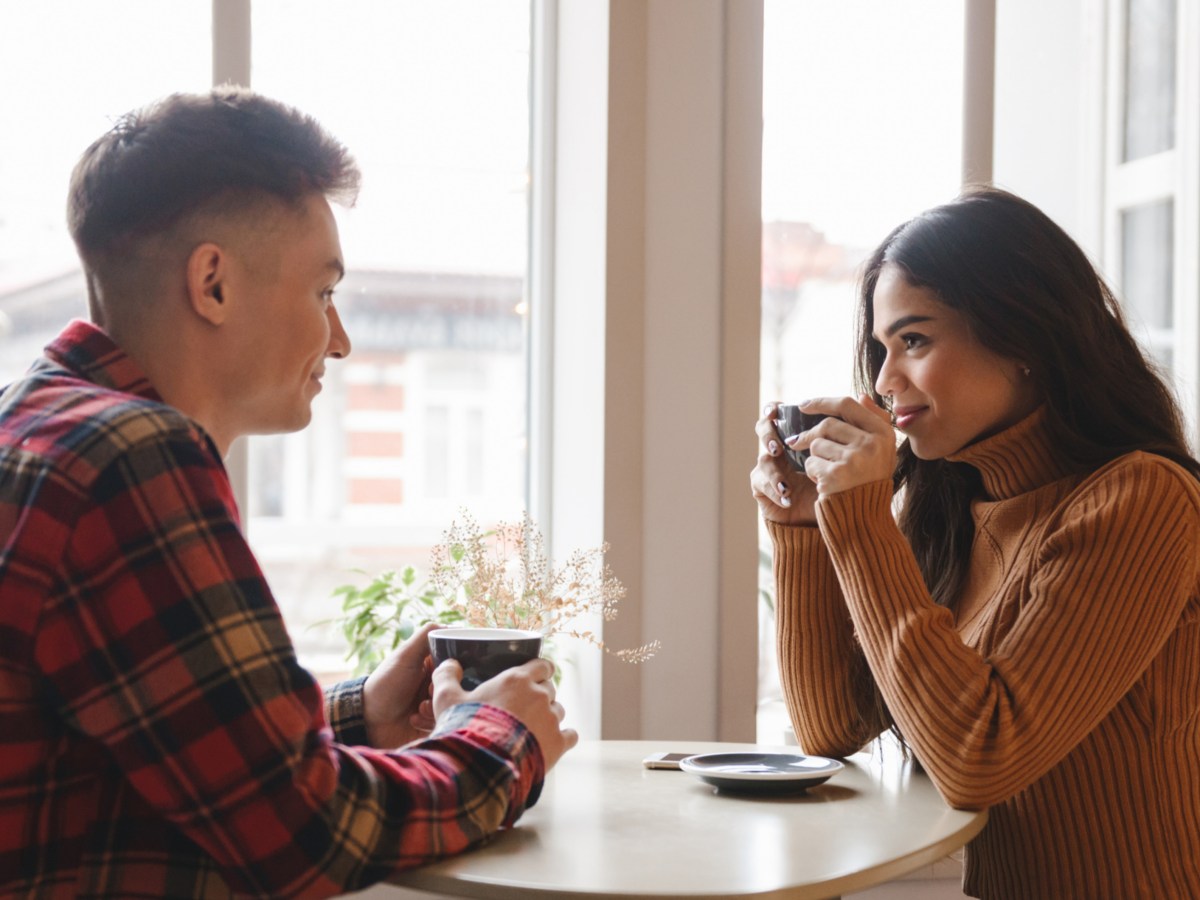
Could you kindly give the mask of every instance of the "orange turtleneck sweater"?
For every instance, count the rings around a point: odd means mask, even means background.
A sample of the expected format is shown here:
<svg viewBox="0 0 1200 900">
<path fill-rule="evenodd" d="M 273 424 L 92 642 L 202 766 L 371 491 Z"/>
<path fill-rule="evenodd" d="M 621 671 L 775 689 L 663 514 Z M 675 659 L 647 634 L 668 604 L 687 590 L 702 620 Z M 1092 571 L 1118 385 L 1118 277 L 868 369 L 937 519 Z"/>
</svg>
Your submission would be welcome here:
<svg viewBox="0 0 1200 900">
<path fill-rule="evenodd" d="M 1071 474 L 1050 444 L 1040 412 L 950 458 L 979 469 L 986 492 L 971 505 L 976 531 L 966 583 L 955 610 L 935 606 L 892 514 L 890 482 L 874 482 L 818 501 L 818 528 L 769 525 L 775 545 L 778 647 L 784 693 L 800 744 L 807 753 L 840 757 L 859 750 L 882 730 L 875 693 L 881 694 L 909 746 L 951 806 L 990 809 L 988 825 L 967 848 L 964 891 L 983 898 L 1197 898 L 1200 889 L 1200 483 L 1171 461 L 1138 451 L 1087 474 Z"/>
</svg>

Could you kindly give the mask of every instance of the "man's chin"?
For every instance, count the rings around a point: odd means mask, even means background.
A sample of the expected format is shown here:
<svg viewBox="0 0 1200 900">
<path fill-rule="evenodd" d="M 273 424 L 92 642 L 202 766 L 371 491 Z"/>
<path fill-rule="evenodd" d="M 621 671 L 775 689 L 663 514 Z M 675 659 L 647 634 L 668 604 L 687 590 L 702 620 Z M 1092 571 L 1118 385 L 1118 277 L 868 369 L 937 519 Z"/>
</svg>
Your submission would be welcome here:
<svg viewBox="0 0 1200 900">
<path fill-rule="evenodd" d="M 264 436 L 268 435 L 293 433 L 303 430 L 312 422 L 312 408 L 306 407 L 295 410 L 292 415 L 285 417 L 275 415 L 269 420 L 264 419 L 250 434 Z"/>
</svg>

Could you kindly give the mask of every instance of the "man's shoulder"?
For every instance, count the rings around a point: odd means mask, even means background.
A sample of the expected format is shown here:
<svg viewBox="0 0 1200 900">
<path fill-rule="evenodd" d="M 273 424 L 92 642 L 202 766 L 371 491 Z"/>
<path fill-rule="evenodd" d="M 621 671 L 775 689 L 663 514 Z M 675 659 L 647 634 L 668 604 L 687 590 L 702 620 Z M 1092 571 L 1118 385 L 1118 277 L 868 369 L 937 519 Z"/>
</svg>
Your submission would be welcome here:
<svg viewBox="0 0 1200 900">
<path fill-rule="evenodd" d="M 23 457 L 35 456 L 61 470 L 70 470 L 75 480 L 89 481 L 88 473 L 98 473 L 124 454 L 155 444 L 195 445 L 208 451 L 206 436 L 196 423 L 172 407 L 160 401 L 103 386 L 59 369 L 34 370 L 7 388 L 0 399 L 0 453 L 19 452 Z"/>
</svg>

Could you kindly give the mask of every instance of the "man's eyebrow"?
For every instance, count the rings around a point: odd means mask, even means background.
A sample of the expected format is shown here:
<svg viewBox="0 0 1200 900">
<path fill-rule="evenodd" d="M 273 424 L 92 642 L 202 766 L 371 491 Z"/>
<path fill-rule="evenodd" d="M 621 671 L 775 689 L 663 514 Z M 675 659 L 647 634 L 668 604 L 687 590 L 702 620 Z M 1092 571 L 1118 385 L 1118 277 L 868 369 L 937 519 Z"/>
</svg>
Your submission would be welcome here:
<svg viewBox="0 0 1200 900">
<path fill-rule="evenodd" d="M 900 318 L 893 322 L 885 331 L 885 337 L 891 337 L 900 330 L 912 324 L 923 322 L 932 321 L 933 317 L 929 316 L 915 315 L 908 315 Z"/>
</svg>

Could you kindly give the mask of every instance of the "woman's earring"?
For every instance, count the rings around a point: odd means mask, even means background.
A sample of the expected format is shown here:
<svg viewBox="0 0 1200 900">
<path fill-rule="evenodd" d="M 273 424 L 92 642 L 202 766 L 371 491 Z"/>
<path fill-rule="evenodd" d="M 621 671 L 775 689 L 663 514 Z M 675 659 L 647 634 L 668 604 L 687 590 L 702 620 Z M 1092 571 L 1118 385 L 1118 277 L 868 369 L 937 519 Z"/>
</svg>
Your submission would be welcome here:
<svg viewBox="0 0 1200 900">
<path fill-rule="evenodd" d="M 1028 377 L 1031 373 L 1031 368 L 1027 366 L 1023 366 L 1021 371 L 1024 376 Z"/>
</svg>

